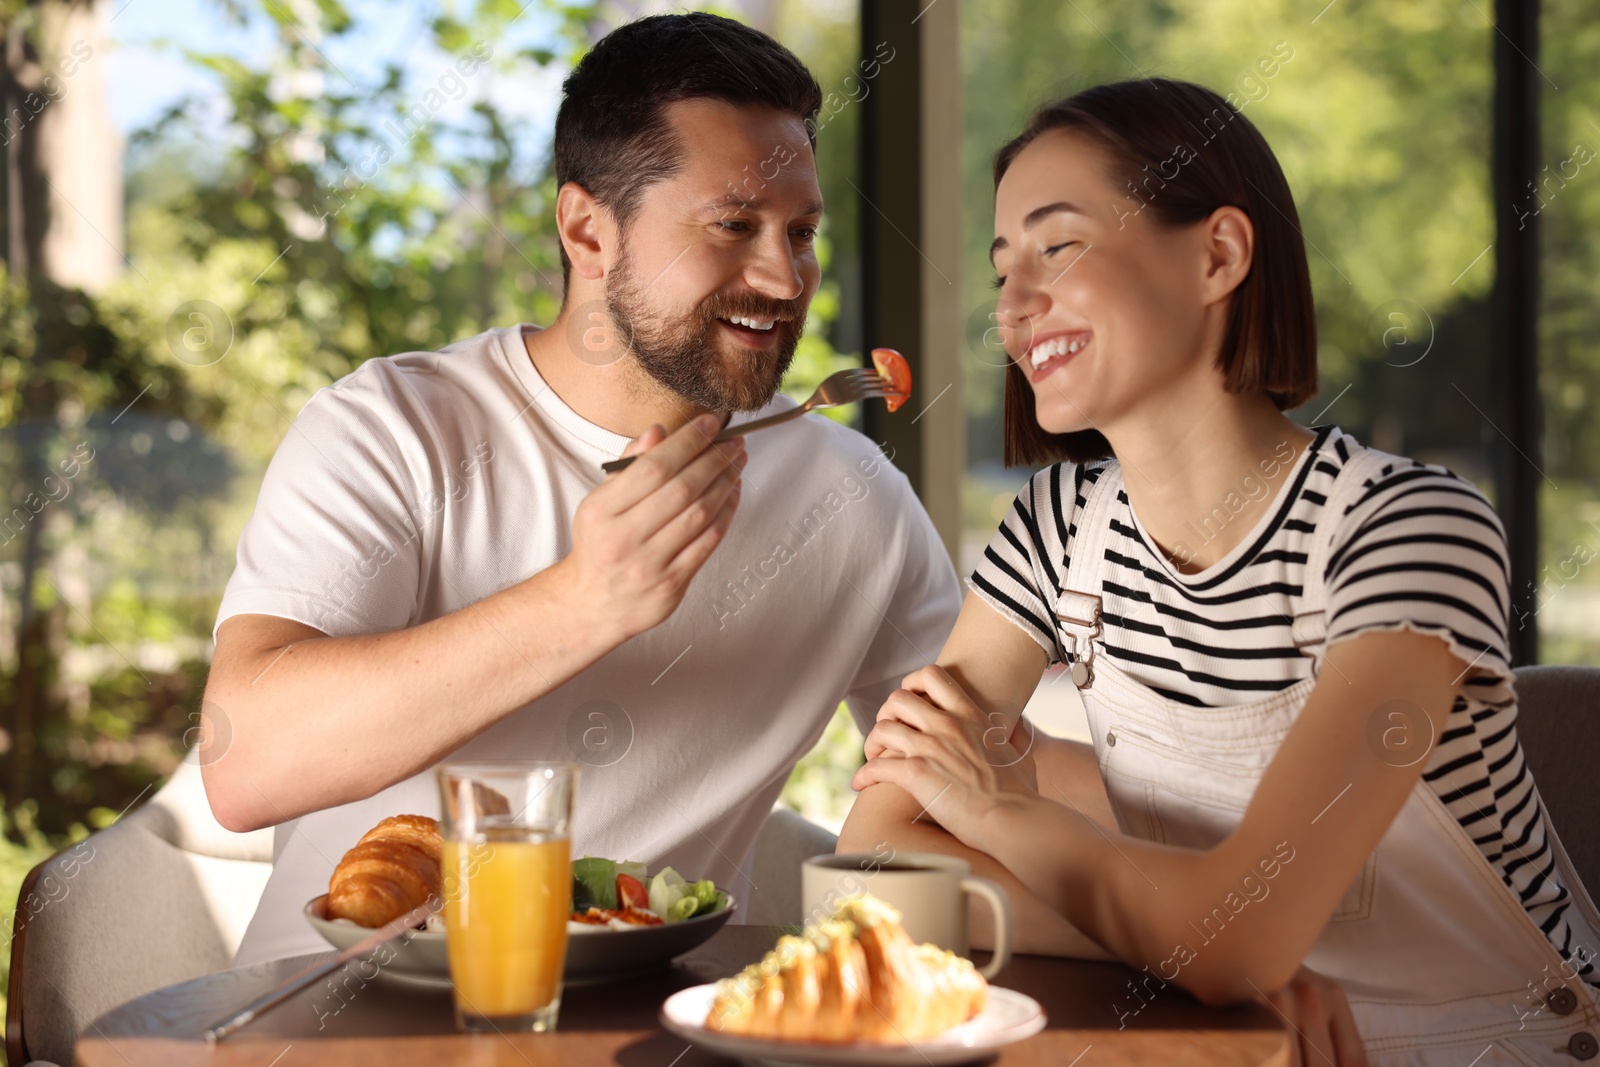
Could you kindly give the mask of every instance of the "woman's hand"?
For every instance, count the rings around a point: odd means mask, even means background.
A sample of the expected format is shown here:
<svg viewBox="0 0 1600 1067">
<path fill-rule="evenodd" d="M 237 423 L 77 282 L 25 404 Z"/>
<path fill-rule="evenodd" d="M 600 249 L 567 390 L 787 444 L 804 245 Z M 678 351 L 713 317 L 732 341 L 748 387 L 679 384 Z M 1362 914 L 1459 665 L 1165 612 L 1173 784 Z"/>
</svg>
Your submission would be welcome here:
<svg viewBox="0 0 1600 1067">
<path fill-rule="evenodd" d="M 944 669 L 931 665 L 909 675 L 884 704 L 864 747 L 869 762 L 857 771 L 851 784 L 858 791 L 878 782 L 894 783 L 918 800 L 928 816 L 968 846 L 982 849 L 982 826 L 989 815 L 1002 804 L 1037 800 L 1036 772 L 1031 754 L 1031 731 L 1020 719 L 1015 723 L 999 712 L 983 712 Z"/>
<path fill-rule="evenodd" d="M 1364 1047 L 1343 989 L 1335 982 L 1302 966 L 1288 984 L 1261 999 L 1280 1014 L 1297 1034 L 1290 1040 L 1295 1053 L 1291 1061 L 1293 1067 L 1368 1067 Z"/>
</svg>

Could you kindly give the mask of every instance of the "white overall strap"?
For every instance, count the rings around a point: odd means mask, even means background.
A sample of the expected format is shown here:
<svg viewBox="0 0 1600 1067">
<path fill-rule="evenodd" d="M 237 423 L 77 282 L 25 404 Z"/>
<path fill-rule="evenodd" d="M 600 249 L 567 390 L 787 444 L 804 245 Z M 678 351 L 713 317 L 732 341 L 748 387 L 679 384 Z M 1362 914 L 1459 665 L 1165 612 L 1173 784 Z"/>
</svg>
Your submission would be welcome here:
<svg viewBox="0 0 1600 1067">
<path fill-rule="evenodd" d="M 1114 461 L 1102 468 L 1099 478 L 1085 487 L 1085 506 L 1074 514 L 1075 528 L 1063 589 L 1056 607 L 1058 630 L 1067 638 L 1065 650 L 1071 662 L 1072 682 L 1081 689 L 1092 685 L 1092 641 L 1100 635 L 1101 596 L 1104 557 L 1110 530 L 1110 521 L 1122 483 L 1119 464 Z"/>
<path fill-rule="evenodd" d="M 1291 630 L 1295 646 L 1304 655 L 1312 657 L 1320 667 L 1319 654 L 1327 635 L 1325 573 L 1345 514 L 1361 497 L 1370 481 L 1379 475 L 1384 465 L 1395 461 L 1395 457 L 1361 446 L 1346 437 L 1351 453 L 1332 485 L 1313 534 L 1303 578 L 1300 611 L 1295 614 Z"/>
</svg>

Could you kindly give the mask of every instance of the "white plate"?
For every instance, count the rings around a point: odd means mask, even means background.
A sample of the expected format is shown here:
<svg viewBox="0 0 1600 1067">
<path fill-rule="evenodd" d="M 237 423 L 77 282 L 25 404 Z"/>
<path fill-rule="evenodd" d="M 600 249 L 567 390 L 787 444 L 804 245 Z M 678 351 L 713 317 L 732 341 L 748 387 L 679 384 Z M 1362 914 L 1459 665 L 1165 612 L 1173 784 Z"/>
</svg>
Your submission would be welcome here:
<svg viewBox="0 0 1600 1067">
<path fill-rule="evenodd" d="M 1015 991 L 990 985 L 987 1006 L 979 1015 L 935 1038 L 907 1045 L 887 1045 L 862 1043 L 830 1044 L 738 1036 L 709 1030 L 703 1025 L 717 993 L 715 983 L 685 989 L 669 997 L 661 1007 L 661 1022 L 667 1030 L 711 1052 L 737 1059 L 786 1064 L 823 1065 L 849 1064 L 870 1067 L 916 1067 L 962 1064 L 985 1058 L 998 1049 L 1038 1033 L 1046 1025 L 1046 1014 L 1036 1000 Z"/>
<path fill-rule="evenodd" d="M 699 946 L 719 930 L 731 916 L 738 903 L 730 895 L 728 905 L 720 911 L 679 922 L 617 930 L 604 927 L 589 927 L 581 931 L 569 930 L 563 982 L 574 985 L 615 980 L 667 966 L 671 960 Z M 409 943 L 402 934 L 377 951 L 392 955 L 379 973 L 406 984 L 450 989 L 445 931 L 422 931 L 412 934 Z M 346 949 L 372 932 L 349 922 L 326 919 L 324 909 L 326 895 L 311 899 L 303 909 L 308 922 L 335 948 Z"/>
</svg>

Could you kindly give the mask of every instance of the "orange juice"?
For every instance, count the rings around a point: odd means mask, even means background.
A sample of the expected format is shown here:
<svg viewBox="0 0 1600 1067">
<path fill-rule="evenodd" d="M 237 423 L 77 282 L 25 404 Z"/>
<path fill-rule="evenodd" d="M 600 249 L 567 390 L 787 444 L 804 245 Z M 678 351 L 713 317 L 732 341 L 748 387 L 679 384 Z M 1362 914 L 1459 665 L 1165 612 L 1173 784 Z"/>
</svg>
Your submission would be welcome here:
<svg viewBox="0 0 1600 1067">
<path fill-rule="evenodd" d="M 449 964 L 459 1007 L 472 1015 L 494 1018 L 530 1015 L 558 1002 L 571 906 L 570 844 L 566 838 L 545 841 L 525 830 L 505 839 L 464 842 L 445 840 L 443 852 L 445 911 Z"/>
</svg>

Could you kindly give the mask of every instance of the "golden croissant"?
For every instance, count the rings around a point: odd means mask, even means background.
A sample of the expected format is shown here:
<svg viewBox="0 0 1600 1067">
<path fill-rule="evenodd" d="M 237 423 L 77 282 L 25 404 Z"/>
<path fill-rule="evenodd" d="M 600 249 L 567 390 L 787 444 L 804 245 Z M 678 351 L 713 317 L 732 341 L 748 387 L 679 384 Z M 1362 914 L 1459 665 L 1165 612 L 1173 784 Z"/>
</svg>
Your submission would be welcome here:
<svg viewBox="0 0 1600 1067">
<path fill-rule="evenodd" d="M 437 820 L 412 814 L 385 818 L 344 855 L 332 874 L 324 913 L 331 919 L 346 918 L 371 929 L 382 926 L 442 892 L 442 840 Z"/>
<path fill-rule="evenodd" d="M 707 1029 L 746 1036 L 837 1043 L 862 1041 L 898 1045 L 932 1037 L 977 1015 L 986 1006 L 987 984 L 968 960 L 930 944 L 914 944 L 901 925 L 899 911 L 869 895 L 844 902 L 833 917 L 805 930 L 802 936 L 785 935 L 761 961 L 719 984 L 705 1024 Z"/>
</svg>

